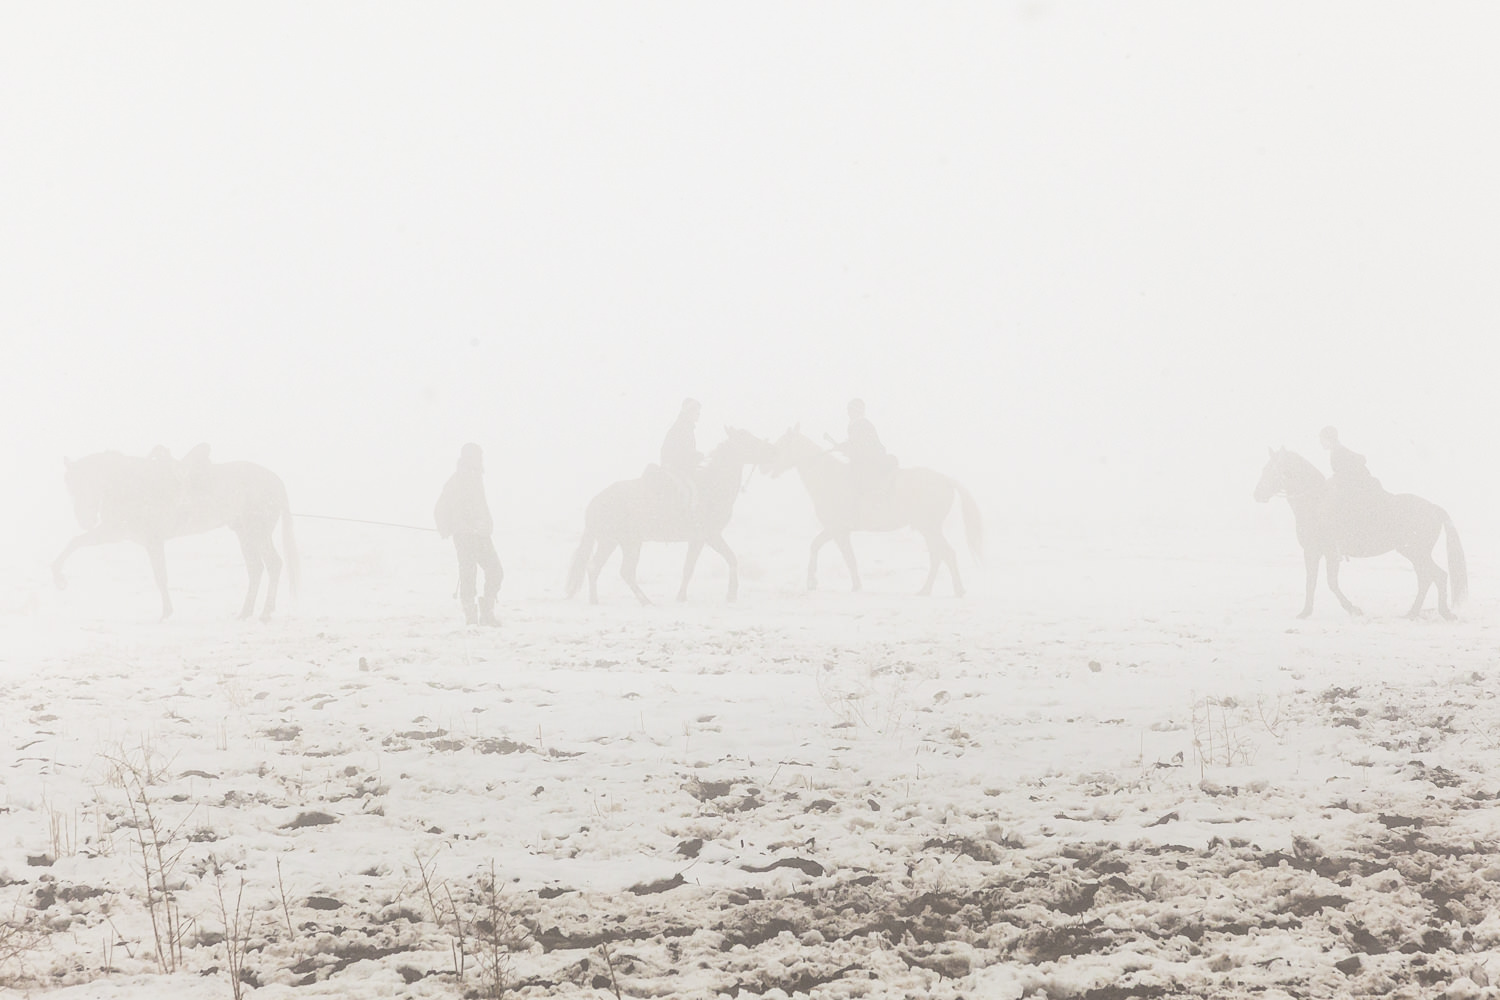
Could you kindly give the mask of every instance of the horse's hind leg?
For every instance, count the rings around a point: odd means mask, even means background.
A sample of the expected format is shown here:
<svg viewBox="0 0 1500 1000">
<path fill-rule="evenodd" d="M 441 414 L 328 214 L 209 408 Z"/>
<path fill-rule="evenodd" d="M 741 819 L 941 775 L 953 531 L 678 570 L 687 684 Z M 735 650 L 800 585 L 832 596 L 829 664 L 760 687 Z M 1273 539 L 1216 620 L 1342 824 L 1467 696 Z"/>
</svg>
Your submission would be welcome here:
<svg viewBox="0 0 1500 1000">
<path fill-rule="evenodd" d="M 242 620 L 248 619 L 253 613 L 264 567 L 263 557 L 257 540 L 247 531 L 239 530 L 235 532 L 239 540 L 248 576 L 247 592 L 238 617 Z"/>
<path fill-rule="evenodd" d="M 684 564 L 680 588 L 677 597 L 678 602 L 686 601 L 689 582 L 694 572 L 697 560 L 705 543 L 701 540 L 694 540 L 689 542 Z"/>
<path fill-rule="evenodd" d="M 930 563 L 928 576 L 919 592 L 919 596 L 930 596 L 940 569 L 944 564 L 948 566 L 953 583 L 956 596 L 963 596 L 965 592 L 956 562 L 956 552 L 940 532 L 927 531 L 923 533 L 929 551 Z"/>
<path fill-rule="evenodd" d="M 643 606 L 652 604 L 649 598 L 637 583 L 636 572 L 642 547 L 639 542 L 621 543 L 622 555 L 621 576 Z"/>
<path fill-rule="evenodd" d="M 729 581 L 726 600 L 733 601 L 737 598 L 738 584 L 738 559 L 720 534 L 706 543 L 723 557 L 728 567 Z"/>
<path fill-rule="evenodd" d="M 1429 551 L 1411 547 L 1398 550 L 1411 561 L 1417 576 L 1418 588 L 1414 602 L 1407 614 L 1410 619 L 1419 617 L 1423 607 L 1428 589 L 1435 584 L 1437 589 L 1439 614 L 1450 621 L 1456 617 L 1449 606 L 1447 581 L 1448 575 L 1433 559 Z"/>
<path fill-rule="evenodd" d="M 598 544 L 589 568 L 588 580 L 589 584 L 589 600 L 591 604 L 598 604 L 598 578 L 603 567 L 618 545 L 614 540 L 601 540 Z"/>
<path fill-rule="evenodd" d="M 262 558 L 268 577 L 266 600 L 260 617 L 264 621 L 269 621 L 276 607 L 280 577 L 284 563 L 282 558 L 275 547 L 270 527 L 269 526 L 261 541 Z"/>
</svg>

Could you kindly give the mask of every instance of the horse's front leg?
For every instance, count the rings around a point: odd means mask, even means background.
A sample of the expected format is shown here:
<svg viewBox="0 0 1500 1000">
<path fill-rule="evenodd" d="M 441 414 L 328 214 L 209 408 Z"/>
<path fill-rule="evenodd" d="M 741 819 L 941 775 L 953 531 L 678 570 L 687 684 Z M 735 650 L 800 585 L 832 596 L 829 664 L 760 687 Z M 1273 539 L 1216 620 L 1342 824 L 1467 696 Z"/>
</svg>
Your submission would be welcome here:
<svg viewBox="0 0 1500 1000">
<path fill-rule="evenodd" d="M 689 541 L 684 564 L 680 588 L 677 597 L 678 602 L 686 601 L 689 582 L 695 570 L 697 560 L 705 544 L 703 540 L 695 539 Z"/>
<path fill-rule="evenodd" d="M 146 541 L 145 545 L 162 602 L 162 610 L 161 621 L 166 621 L 171 615 L 173 610 L 169 594 L 164 549 L 164 541 L 160 539 Z"/>
<path fill-rule="evenodd" d="M 67 587 L 67 580 L 63 573 L 63 566 L 76 549 L 123 540 L 122 536 L 99 525 L 74 537 L 52 563 L 51 567 L 55 585 L 60 589 Z"/>
<path fill-rule="evenodd" d="M 1313 611 L 1319 564 L 1322 555 L 1318 550 L 1310 548 L 1304 548 L 1305 576 L 1305 603 L 1298 617 L 1304 619 L 1308 618 Z"/>
<path fill-rule="evenodd" d="M 819 554 L 823 546 L 833 539 L 833 535 L 825 529 L 817 535 L 811 543 L 809 561 L 807 573 L 807 587 L 809 591 L 817 589 L 817 567 Z"/>
<path fill-rule="evenodd" d="M 707 541 L 707 544 L 723 557 L 728 568 L 729 580 L 726 601 L 733 601 L 737 598 L 738 586 L 738 569 L 737 558 L 720 534 Z"/>
<path fill-rule="evenodd" d="M 641 545 L 638 541 L 628 543 L 621 543 L 622 555 L 621 576 L 643 606 L 652 604 L 647 594 L 640 587 L 637 582 L 636 573 L 641 551 Z"/>
<path fill-rule="evenodd" d="M 852 583 L 851 589 L 855 592 L 862 591 L 862 584 L 860 579 L 855 555 L 850 536 L 847 532 L 836 538 L 838 546 L 844 557 Z"/>
<path fill-rule="evenodd" d="M 1327 557 L 1327 575 L 1328 585 L 1346 612 L 1355 616 L 1362 616 L 1362 611 L 1349 600 L 1343 593 L 1340 588 L 1338 579 L 1340 558 L 1336 553 L 1329 553 Z"/>
</svg>

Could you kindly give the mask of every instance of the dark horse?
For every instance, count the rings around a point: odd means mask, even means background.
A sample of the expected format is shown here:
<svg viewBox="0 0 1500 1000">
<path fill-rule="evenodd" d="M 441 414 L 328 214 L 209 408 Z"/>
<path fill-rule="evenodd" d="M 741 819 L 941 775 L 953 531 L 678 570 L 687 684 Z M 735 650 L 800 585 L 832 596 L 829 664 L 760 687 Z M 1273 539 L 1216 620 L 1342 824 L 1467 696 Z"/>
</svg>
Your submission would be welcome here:
<svg viewBox="0 0 1500 1000">
<path fill-rule="evenodd" d="M 590 603 L 598 603 L 597 580 L 602 567 L 617 547 L 622 550 L 621 576 L 642 604 L 652 603 L 636 582 L 636 571 L 643 541 L 688 543 L 678 600 L 686 600 L 688 585 L 705 544 L 724 557 L 729 569 L 728 600 L 736 599 L 738 584 L 737 559 L 722 537 L 741 489 L 743 469 L 764 459 L 770 445 L 747 431 L 726 427 L 727 438 L 708 457 L 695 480 L 698 517 L 689 519 L 679 488 L 661 470 L 650 470 L 640 478 L 615 482 L 595 496 L 586 508 L 584 533 L 572 561 L 566 589 L 567 597 L 576 594 L 587 574 Z"/>
<path fill-rule="evenodd" d="M 897 468 L 888 487 L 861 498 L 856 492 L 851 467 L 794 428 L 773 445 L 772 458 L 762 467 L 774 477 L 796 467 L 824 530 L 812 541 L 807 576 L 808 589 L 816 589 L 818 553 L 829 540 L 836 541 L 847 565 L 855 592 L 862 588 L 850 537 L 852 531 L 888 531 L 910 526 L 924 537 L 930 554 L 930 569 L 919 594 L 930 595 L 941 566 L 948 566 L 956 595 L 964 593 L 954 550 L 942 529 L 956 497 L 961 501 L 966 538 L 972 554 L 981 554 L 982 530 L 979 508 L 967 490 L 951 478 L 926 468 Z"/>
<path fill-rule="evenodd" d="M 298 578 L 298 563 L 286 491 L 280 478 L 263 467 L 247 462 L 180 464 L 169 459 L 134 457 L 110 451 L 66 461 L 65 479 L 83 533 L 73 538 L 53 563 L 54 580 L 59 588 L 67 585 L 62 569 L 69 556 L 80 547 L 130 540 L 146 547 L 161 597 L 163 621 L 172 614 L 164 554 L 165 540 L 228 526 L 238 536 L 249 576 L 249 584 L 240 618 L 252 615 L 263 571 L 270 575 L 261 619 L 268 620 L 274 610 L 283 560 L 273 544 L 273 529 L 281 519 L 288 574 L 294 592 Z"/>
<path fill-rule="evenodd" d="M 1466 558 L 1450 516 L 1439 506 L 1411 494 L 1392 495 L 1381 490 L 1359 505 L 1358 516 L 1352 520 L 1331 515 L 1332 483 L 1309 461 L 1282 448 L 1271 452 L 1253 496 L 1262 503 L 1279 494 L 1286 496 L 1294 514 L 1298 541 L 1303 548 L 1306 571 L 1306 597 L 1299 617 L 1305 618 L 1312 613 L 1319 561 L 1327 559 L 1327 584 L 1347 612 L 1357 615 L 1362 612 L 1346 598 L 1338 584 L 1340 556 L 1371 557 L 1395 550 L 1410 560 L 1417 575 L 1418 589 L 1407 617 L 1419 616 L 1429 587 L 1436 585 L 1439 614 L 1448 620 L 1455 617 L 1449 606 L 1449 587 L 1455 607 L 1466 599 L 1468 590 Z M 1446 533 L 1447 572 L 1437 565 L 1431 553 L 1441 533 Z"/>
</svg>

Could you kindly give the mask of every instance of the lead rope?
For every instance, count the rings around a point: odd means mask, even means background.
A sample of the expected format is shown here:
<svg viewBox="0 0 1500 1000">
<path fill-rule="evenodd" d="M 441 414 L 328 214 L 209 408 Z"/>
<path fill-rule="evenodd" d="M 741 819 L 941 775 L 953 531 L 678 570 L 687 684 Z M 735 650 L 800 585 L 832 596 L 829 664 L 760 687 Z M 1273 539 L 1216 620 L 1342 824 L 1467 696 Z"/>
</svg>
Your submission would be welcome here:
<svg viewBox="0 0 1500 1000">
<path fill-rule="evenodd" d="M 434 528 L 396 523 L 327 515 L 294 513 L 292 517 L 335 521 L 420 531 L 436 533 L 438 529 Z"/>
</svg>

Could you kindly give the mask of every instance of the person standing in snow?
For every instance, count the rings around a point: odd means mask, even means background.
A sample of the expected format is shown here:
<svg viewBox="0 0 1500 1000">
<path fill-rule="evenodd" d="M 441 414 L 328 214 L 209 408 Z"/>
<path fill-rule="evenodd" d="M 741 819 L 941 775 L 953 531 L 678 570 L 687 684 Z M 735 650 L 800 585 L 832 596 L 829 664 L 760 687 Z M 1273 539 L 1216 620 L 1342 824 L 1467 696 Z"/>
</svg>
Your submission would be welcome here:
<svg viewBox="0 0 1500 1000">
<path fill-rule="evenodd" d="M 483 479 L 483 458 L 480 446 L 471 442 L 462 447 L 456 470 L 444 486 L 434 511 L 436 524 L 441 537 L 453 539 L 459 567 L 459 592 L 466 623 L 494 626 L 499 624 L 493 610 L 503 578 L 503 570 L 492 541 L 493 519 L 488 506 Z M 482 568 L 484 575 L 484 592 L 476 598 L 478 572 Z"/>
</svg>

